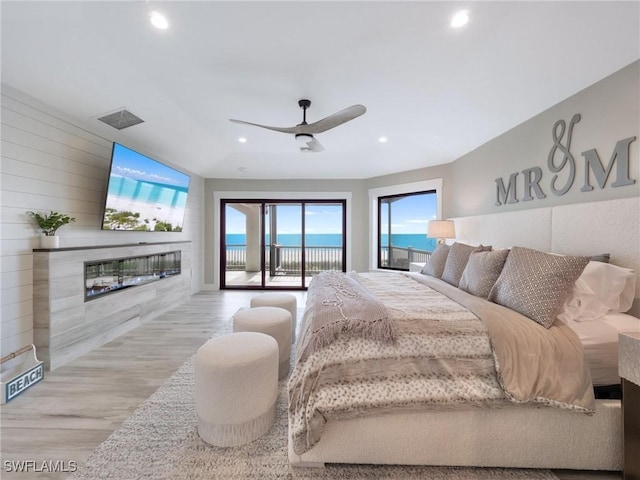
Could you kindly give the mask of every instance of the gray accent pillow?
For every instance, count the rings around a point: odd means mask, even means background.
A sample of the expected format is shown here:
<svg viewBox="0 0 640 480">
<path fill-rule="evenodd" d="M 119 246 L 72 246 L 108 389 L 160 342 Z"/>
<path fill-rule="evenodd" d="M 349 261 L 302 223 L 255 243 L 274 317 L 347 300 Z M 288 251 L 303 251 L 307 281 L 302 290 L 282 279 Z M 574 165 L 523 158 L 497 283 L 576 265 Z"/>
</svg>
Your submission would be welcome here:
<svg viewBox="0 0 640 480">
<path fill-rule="evenodd" d="M 556 255 L 522 247 L 513 247 L 509 252 L 502 271 L 498 279 L 490 291 L 489 300 L 507 307 L 528 317 L 547 328 L 551 326 L 557 316 L 561 311 L 565 301 L 571 293 L 574 284 L 590 260 L 590 257 Z"/>
<path fill-rule="evenodd" d="M 462 243 L 455 242 L 450 249 L 441 278 L 448 283 L 454 286 L 458 287 L 459 282 L 468 260 L 471 253 L 475 251 L 482 251 L 485 247 L 480 246 L 476 247 Z M 492 247 L 488 247 L 489 251 Z"/>
<path fill-rule="evenodd" d="M 472 252 L 469 258 L 466 266 L 459 283 L 459 288 L 476 296 L 484 298 L 488 297 L 491 289 L 500 275 L 509 252 L 508 248 L 494 251 Z"/>
<path fill-rule="evenodd" d="M 438 278 L 441 278 L 445 265 L 450 249 L 450 245 L 442 244 L 437 246 L 436 250 L 432 252 L 428 260 L 421 271 L 421 273 Z"/>
</svg>

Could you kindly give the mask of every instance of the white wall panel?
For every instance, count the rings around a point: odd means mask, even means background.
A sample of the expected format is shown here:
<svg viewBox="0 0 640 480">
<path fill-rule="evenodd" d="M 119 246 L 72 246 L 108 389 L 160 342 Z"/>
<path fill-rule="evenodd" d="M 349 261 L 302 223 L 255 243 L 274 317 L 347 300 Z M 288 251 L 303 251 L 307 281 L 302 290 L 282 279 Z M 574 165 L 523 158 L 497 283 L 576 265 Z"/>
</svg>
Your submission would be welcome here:
<svg viewBox="0 0 640 480">
<path fill-rule="evenodd" d="M 29 147 L 9 142 L 3 139 L 1 146 L 4 161 L 13 160 L 17 161 L 22 165 L 33 165 L 53 169 L 59 172 L 70 173 L 80 175 L 89 179 L 107 180 L 105 176 L 108 171 L 109 165 L 104 163 L 104 157 L 97 157 L 87 153 L 74 150 L 70 151 L 67 158 L 34 149 Z M 96 161 L 92 162 L 90 157 L 95 157 Z"/>
<path fill-rule="evenodd" d="M 1 292 L 3 304 L 10 304 L 22 302 L 27 301 L 32 299 L 33 287 L 32 283 L 31 285 L 18 286 L 16 287 L 2 288 Z"/>
<path fill-rule="evenodd" d="M 30 299 L 22 302 L 18 302 L 6 305 L 2 305 L 1 313 L 2 325 L 8 324 L 17 319 L 30 316 L 32 315 L 33 301 L 34 300 Z M 32 327 L 29 325 L 29 329 Z"/>
<path fill-rule="evenodd" d="M 2 261 L 0 263 L 0 272 L 4 272 L 26 270 L 31 270 L 33 264 L 31 255 L 13 255 L 11 256 L 6 256 L 2 257 Z"/>
<path fill-rule="evenodd" d="M 634 269 L 636 273 L 636 300 L 630 313 L 640 317 L 640 197 L 632 197 L 605 201 L 558 206 L 514 212 L 508 212 L 455 218 L 456 232 L 456 241 L 472 244 L 490 244 L 498 248 L 514 246 L 521 246 L 560 254 L 592 256 L 607 253 L 611 254 L 611 263 L 619 266 Z"/>
<path fill-rule="evenodd" d="M 0 346 L 2 352 L 10 353 L 17 350 L 22 347 L 29 344 L 33 343 L 33 330 L 28 330 L 30 331 L 20 333 L 15 335 L 9 335 L 5 337 L 4 332 L 0 332 L 0 335 L 2 335 Z"/>
<path fill-rule="evenodd" d="M 44 166 L 32 163 L 28 163 L 23 160 L 3 157 L 2 169 L 6 175 L 10 175 L 17 179 L 30 179 L 30 176 L 37 178 L 44 178 L 49 182 L 70 185 L 82 185 L 84 189 L 93 190 L 100 190 L 105 188 L 105 177 L 106 170 L 102 172 L 101 178 L 94 178 L 69 172 L 58 170 L 50 165 Z M 21 190 L 18 186 L 12 184 L 15 190 Z"/>
<path fill-rule="evenodd" d="M 30 333 L 33 328 L 33 315 L 29 313 L 29 315 L 13 317 L 12 319 L 3 320 L 0 327 L 2 331 L 2 336 L 14 336 L 19 335 L 25 333 Z M 33 304 L 30 301 L 31 309 Z M 22 302 L 26 305 L 28 303 Z"/>
<path fill-rule="evenodd" d="M 621 199 L 585 204 L 577 204 L 553 208 L 553 242 L 552 247 L 554 252 L 566 254 L 593 255 L 604 253 L 610 253 L 612 264 L 634 269 L 638 276 L 636 284 L 636 298 L 640 299 L 640 197 Z"/>
<path fill-rule="evenodd" d="M 548 252 L 551 248 L 551 209 L 535 209 L 520 212 L 508 212 L 496 214 L 490 214 L 468 217 L 460 217 L 455 219 L 456 235 L 456 240 L 464 243 L 475 244 L 491 245 L 495 248 L 504 248 L 514 246 L 524 246 Z"/>
</svg>

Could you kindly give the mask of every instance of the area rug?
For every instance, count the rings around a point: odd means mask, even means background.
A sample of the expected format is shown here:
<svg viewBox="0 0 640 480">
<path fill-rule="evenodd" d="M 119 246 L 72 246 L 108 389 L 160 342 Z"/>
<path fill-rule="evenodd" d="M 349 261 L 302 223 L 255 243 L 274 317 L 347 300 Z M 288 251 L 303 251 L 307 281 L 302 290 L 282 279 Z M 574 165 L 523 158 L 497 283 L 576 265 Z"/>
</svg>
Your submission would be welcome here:
<svg viewBox="0 0 640 480">
<path fill-rule="evenodd" d="M 287 454 L 287 415 L 286 380 L 280 381 L 275 425 L 264 436 L 244 446 L 233 448 L 218 448 L 207 444 L 198 437 L 194 396 L 194 355 L 150 397 L 104 442 L 100 445 L 69 479 L 73 480 L 118 479 L 126 480 L 147 479 L 186 479 L 190 480 L 219 479 L 230 480 L 253 479 L 267 480 L 274 479 L 374 479 L 485 480 L 505 479 L 558 480 L 554 474 L 547 470 L 447 467 L 354 465 L 329 465 L 324 468 L 294 468 L 289 465 Z"/>
</svg>

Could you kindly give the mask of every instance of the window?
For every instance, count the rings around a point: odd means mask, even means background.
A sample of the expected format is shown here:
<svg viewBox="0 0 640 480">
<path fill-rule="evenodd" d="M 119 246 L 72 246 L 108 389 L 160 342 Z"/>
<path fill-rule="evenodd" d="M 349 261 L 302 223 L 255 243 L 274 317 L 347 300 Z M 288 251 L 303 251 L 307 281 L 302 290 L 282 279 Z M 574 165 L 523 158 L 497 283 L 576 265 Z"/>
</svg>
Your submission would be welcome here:
<svg viewBox="0 0 640 480">
<path fill-rule="evenodd" d="M 371 268 L 409 271 L 411 263 L 424 263 L 436 246 L 436 239 L 431 239 L 426 237 L 428 221 L 441 217 L 440 195 L 442 183 L 440 178 L 426 181 L 369 190 L 370 201 L 372 250 L 371 248 Z"/>
<path fill-rule="evenodd" d="M 436 239 L 426 238 L 428 220 L 436 218 L 436 191 L 432 191 L 386 196 L 378 198 L 379 237 L 378 268 L 384 268 L 408 271 L 412 262 L 426 262 L 428 256 L 435 248 Z"/>
</svg>

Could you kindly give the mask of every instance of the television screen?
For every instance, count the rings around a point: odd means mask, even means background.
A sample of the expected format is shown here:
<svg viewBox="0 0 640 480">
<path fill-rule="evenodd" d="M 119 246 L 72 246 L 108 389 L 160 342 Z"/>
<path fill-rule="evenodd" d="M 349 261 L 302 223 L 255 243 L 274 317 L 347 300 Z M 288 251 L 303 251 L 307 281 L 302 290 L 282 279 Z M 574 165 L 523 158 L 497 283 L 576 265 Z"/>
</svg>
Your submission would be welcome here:
<svg viewBox="0 0 640 480">
<path fill-rule="evenodd" d="M 115 142 L 114 142 L 111 159 L 111 165 L 106 197 L 102 228 L 104 230 L 141 231 L 182 231 L 190 178 L 189 176 Z"/>
</svg>

